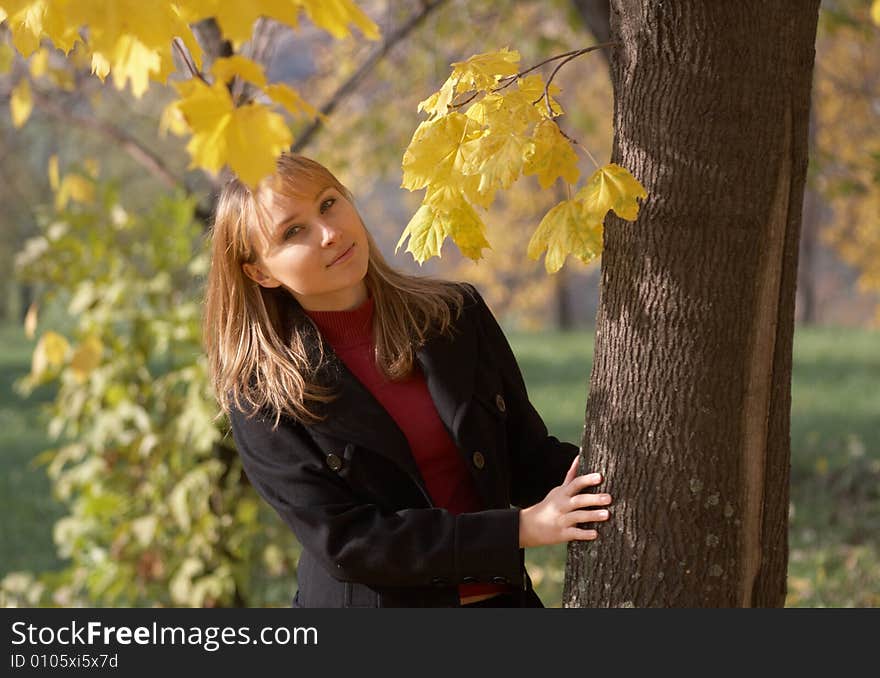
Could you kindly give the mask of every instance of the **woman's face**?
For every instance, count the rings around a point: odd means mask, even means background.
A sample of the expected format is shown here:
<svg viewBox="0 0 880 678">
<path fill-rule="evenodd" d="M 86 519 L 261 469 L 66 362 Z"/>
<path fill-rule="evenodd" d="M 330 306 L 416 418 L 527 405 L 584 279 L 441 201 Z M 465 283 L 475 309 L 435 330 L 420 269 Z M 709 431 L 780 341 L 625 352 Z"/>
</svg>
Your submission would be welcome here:
<svg viewBox="0 0 880 678">
<path fill-rule="evenodd" d="M 271 217 L 268 242 L 259 228 L 250 232 L 259 255 L 256 262 L 243 264 L 243 269 L 248 276 L 264 287 L 284 286 L 306 310 L 347 310 L 359 306 L 368 296 L 364 280 L 368 265 L 368 242 L 365 228 L 353 205 L 333 186 L 316 187 L 313 197 L 296 198 L 270 192 L 264 202 Z"/>
</svg>

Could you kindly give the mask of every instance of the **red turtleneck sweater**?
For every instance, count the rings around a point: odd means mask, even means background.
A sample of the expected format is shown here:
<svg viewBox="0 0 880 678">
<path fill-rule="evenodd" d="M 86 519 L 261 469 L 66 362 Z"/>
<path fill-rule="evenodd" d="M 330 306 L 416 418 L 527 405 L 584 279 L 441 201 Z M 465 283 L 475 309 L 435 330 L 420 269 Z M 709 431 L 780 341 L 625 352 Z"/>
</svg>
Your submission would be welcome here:
<svg viewBox="0 0 880 678">
<path fill-rule="evenodd" d="M 386 410 L 404 433 L 432 501 L 436 507 L 443 508 L 454 514 L 477 511 L 483 508 L 463 458 L 439 417 L 418 363 L 414 363 L 411 375 L 401 382 L 390 382 L 374 364 L 372 318 L 374 305 L 372 297 L 368 297 L 361 305 L 354 309 L 345 311 L 306 311 L 341 360 Z M 460 597 L 507 591 L 510 587 L 488 583 L 475 583 L 459 585 Z"/>
</svg>

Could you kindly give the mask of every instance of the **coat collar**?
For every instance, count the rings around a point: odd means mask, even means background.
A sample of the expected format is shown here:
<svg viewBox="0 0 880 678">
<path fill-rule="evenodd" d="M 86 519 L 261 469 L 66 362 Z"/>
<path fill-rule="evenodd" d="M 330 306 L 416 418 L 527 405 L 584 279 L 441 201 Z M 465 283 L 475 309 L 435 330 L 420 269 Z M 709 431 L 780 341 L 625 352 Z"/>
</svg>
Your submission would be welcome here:
<svg viewBox="0 0 880 678">
<path fill-rule="evenodd" d="M 322 336 L 309 324 L 311 333 L 307 345 L 316 363 L 320 350 L 318 342 L 323 346 L 325 361 L 319 376 L 320 382 L 330 385 L 338 396 L 333 402 L 319 405 L 316 409 L 325 417 L 324 421 L 305 426 L 311 432 L 366 447 L 387 458 L 413 475 L 418 475 L 418 469 L 405 436 L 395 421 L 368 389 L 355 377 Z M 415 357 L 425 377 L 428 389 L 440 418 L 456 444 L 461 447 L 460 429 L 465 407 L 473 395 L 477 360 L 477 346 L 476 329 L 466 306 L 454 324 L 454 336 L 434 334 L 416 352 Z"/>
</svg>

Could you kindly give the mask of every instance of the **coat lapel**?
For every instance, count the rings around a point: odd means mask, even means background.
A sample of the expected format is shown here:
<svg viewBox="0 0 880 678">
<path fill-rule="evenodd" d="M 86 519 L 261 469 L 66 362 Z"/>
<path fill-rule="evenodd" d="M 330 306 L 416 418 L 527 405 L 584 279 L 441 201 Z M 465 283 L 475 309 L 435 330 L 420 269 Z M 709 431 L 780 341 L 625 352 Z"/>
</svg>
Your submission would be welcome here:
<svg viewBox="0 0 880 678">
<path fill-rule="evenodd" d="M 312 432 L 366 447 L 386 457 L 415 477 L 419 477 L 419 472 L 406 437 L 392 417 L 366 387 L 357 379 L 322 336 L 312 328 L 313 332 L 310 351 L 316 360 L 319 341 L 323 344 L 325 359 L 324 367 L 319 374 L 320 381 L 333 387 L 338 396 L 333 402 L 321 405 L 317 408 L 325 418 L 324 421 L 307 426 Z M 477 356 L 476 330 L 469 315 L 464 311 L 455 323 L 456 332 L 454 337 L 434 335 L 416 353 L 416 360 L 425 377 L 428 389 L 440 418 L 456 444 L 461 448 L 460 429 L 465 408 L 473 395 Z"/>
<path fill-rule="evenodd" d="M 462 415 L 474 392 L 477 357 L 477 346 L 476 331 L 469 316 L 463 313 L 456 323 L 456 336 L 435 336 L 416 352 L 416 358 L 426 379 L 428 389 L 440 417 L 455 443 L 461 448 L 463 444 L 460 435 Z"/>
</svg>

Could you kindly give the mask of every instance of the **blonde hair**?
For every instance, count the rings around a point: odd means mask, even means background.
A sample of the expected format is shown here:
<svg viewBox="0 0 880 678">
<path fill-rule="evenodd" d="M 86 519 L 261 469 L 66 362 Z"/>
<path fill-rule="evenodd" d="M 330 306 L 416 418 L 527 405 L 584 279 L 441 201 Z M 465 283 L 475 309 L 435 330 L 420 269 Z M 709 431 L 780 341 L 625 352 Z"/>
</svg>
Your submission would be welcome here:
<svg viewBox="0 0 880 678">
<path fill-rule="evenodd" d="M 266 229 L 268 222 L 264 204 L 267 194 L 313 197 L 315 188 L 333 187 L 353 203 L 351 194 L 326 167 L 304 156 L 286 153 L 278 159 L 276 172 L 253 190 L 235 177 L 225 185 L 218 199 L 211 231 L 211 265 L 207 280 L 203 324 L 203 343 L 208 359 L 211 383 L 223 416 L 233 406 L 251 416 L 260 410 L 274 414 L 276 428 L 283 414 L 305 424 L 323 420 L 314 405 L 335 400 L 332 384 L 320 376 L 326 357 L 318 329 L 293 296 L 282 287 L 264 288 L 245 275 L 241 264 L 258 260 L 258 253 L 252 244 L 252 228 Z M 374 360 L 378 369 L 391 380 L 401 380 L 412 372 L 416 349 L 424 344 L 432 332 L 449 333 L 464 304 L 461 283 L 406 274 L 393 269 L 385 260 L 368 230 L 369 263 L 364 281 L 373 299 Z"/>
</svg>

